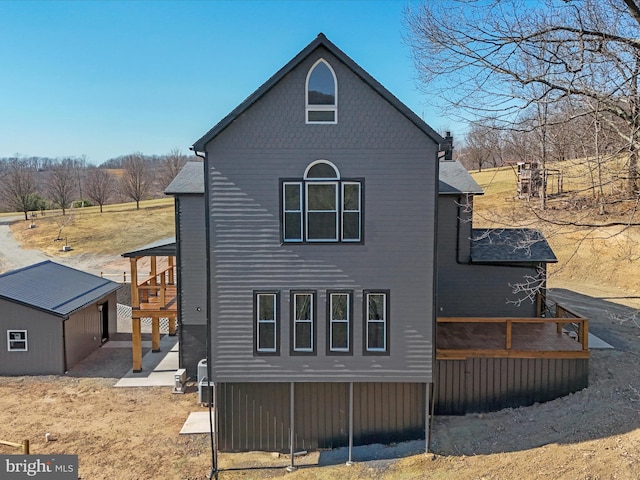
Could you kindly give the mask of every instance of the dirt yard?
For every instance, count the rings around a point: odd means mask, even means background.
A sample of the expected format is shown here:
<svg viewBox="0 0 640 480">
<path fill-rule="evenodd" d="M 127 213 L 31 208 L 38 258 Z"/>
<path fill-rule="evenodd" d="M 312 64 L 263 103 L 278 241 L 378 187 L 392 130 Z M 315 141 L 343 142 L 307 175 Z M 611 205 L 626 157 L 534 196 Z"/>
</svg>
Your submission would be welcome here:
<svg viewBox="0 0 640 480">
<path fill-rule="evenodd" d="M 287 477 L 292 479 L 421 479 L 640 479 L 640 327 L 635 323 L 634 310 L 610 302 L 611 297 L 624 295 L 596 290 L 587 292 L 602 298 L 596 300 L 563 291 L 557 292 L 564 305 L 570 302 L 591 318 L 590 330 L 617 348 L 592 351 L 590 386 L 583 391 L 548 403 L 486 414 L 475 414 L 462 417 L 436 417 L 432 434 L 432 455 L 421 453 L 422 442 L 358 449 L 354 455 L 355 465 L 346 467 L 346 451 L 314 453 L 297 459 L 297 463 L 308 465 L 293 473 L 285 473 L 290 460 L 286 456 L 274 457 L 271 453 L 220 454 L 220 479 L 257 479 Z M 172 394 L 170 388 L 113 388 L 114 383 L 130 368 L 130 351 L 126 349 L 102 348 L 64 376 L 30 377 L 0 377 L 0 439 L 18 442 L 29 438 L 33 454 L 78 454 L 81 479 L 207 479 L 211 462 L 208 437 L 204 435 L 179 436 L 178 432 L 190 412 L 197 411 L 195 387 L 183 395 Z M 20 453 L 8 447 L 0 446 L 0 454 Z M 629 303 L 638 299 L 617 299 Z M 45 441 L 46 432 L 53 441 Z"/>
</svg>

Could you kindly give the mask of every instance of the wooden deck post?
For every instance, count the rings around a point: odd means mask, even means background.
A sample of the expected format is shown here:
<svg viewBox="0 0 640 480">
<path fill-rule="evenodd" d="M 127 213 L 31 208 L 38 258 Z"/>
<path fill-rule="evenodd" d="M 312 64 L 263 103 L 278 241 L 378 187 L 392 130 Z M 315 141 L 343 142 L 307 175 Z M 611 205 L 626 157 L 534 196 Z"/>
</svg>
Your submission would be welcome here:
<svg viewBox="0 0 640 480">
<path fill-rule="evenodd" d="M 175 336 L 176 334 L 176 318 L 172 316 L 168 318 L 169 324 L 169 335 L 171 336 Z"/>
<path fill-rule="evenodd" d="M 150 285 L 155 286 L 157 285 L 157 277 L 156 279 L 157 271 L 157 261 L 155 256 L 152 256 L 150 261 L 151 263 L 150 281 Z M 152 289 L 149 295 L 153 295 L 157 296 L 157 291 Z"/>
<path fill-rule="evenodd" d="M 160 352 L 160 332 L 159 317 L 154 316 L 152 319 L 152 352 Z"/>
<path fill-rule="evenodd" d="M 508 319 L 506 321 L 506 350 L 510 350 L 512 346 L 512 320 Z"/>
<path fill-rule="evenodd" d="M 141 318 L 132 318 L 132 343 L 133 365 L 133 372 L 138 372 L 142 371 L 142 345 L 141 322 Z"/>
<path fill-rule="evenodd" d="M 130 258 L 131 272 L 131 296 L 132 308 L 139 308 L 140 304 L 139 294 L 137 282 L 138 282 L 137 269 L 137 258 Z"/>
<path fill-rule="evenodd" d="M 174 273 L 174 267 L 175 257 L 173 256 L 169 256 L 168 259 L 169 274 L 169 278 L 168 282 L 171 286 L 175 284 Z"/>
<path fill-rule="evenodd" d="M 583 351 L 587 351 L 589 349 L 588 344 L 588 322 L 584 321 L 583 321 L 578 325 L 580 325 L 579 332 L 579 340 L 582 346 Z"/>
</svg>

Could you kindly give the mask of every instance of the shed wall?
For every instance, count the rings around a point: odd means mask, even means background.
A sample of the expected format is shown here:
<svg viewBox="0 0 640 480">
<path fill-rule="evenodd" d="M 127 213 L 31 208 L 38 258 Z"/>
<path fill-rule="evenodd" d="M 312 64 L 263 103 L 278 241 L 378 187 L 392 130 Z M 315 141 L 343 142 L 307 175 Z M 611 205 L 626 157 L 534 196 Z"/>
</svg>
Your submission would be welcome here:
<svg viewBox="0 0 640 480">
<path fill-rule="evenodd" d="M 0 299 L 0 362 L 0 375 L 30 375 L 63 374 L 65 370 L 64 365 L 62 318 L 6 300 Z M 27 330 L 28 352 L 8 352 L 7 330 Z"/>
<path fill-rule="evenodd" d="M 73 314 L 63 323 L 64 327 L 64 331 L 66 354 L 67 370 L 71 368 L 95 350 L 101 346 L 102 328 L 102 313 L 97 310 L 97 303 L 89 306 Z"/>
</svg>

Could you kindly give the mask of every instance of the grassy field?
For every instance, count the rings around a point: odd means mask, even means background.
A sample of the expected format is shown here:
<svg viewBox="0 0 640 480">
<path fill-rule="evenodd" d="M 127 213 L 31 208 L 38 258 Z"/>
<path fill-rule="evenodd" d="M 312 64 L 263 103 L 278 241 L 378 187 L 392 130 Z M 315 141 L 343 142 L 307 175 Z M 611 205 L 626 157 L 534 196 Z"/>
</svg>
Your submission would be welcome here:
<svg viewBox="0 0 640 480">
<path fill-rule="evenodd" d="M 573 221 L 580 223 L 595 223 L 628 222 L 631 217 L 611 214 L 599 216 L 591 209 L 575 207 L 569 210 L 564 209 L 569 205 L 579 204 L 579 199 L 588 193 L 589 178 L 585 171 L 568 164 L 564 168 L 573 175 L 565 175 L 564 195 L 551 197 L 543 213 L 539 208 L 539 200 L 535 198 L 528 201 L 518 199 L 516 193 L 516 175 L 511 166 L 471 173 L 486 193 L 474 199 L 474 227 L 487 228 L 527 227 L 540 229 L 545 235 L 558 259 L 558 263 L 549 266 L 549 286 L 583 285 L 590 288 L 607 288 L 635 295 L 638 291 L 638 263 L 640 252 L 637 247 L 640 243 L 640 227 L 627 225 L 595 227 L 568 225 L 563 224 Z M 548 221 L 543 221 L 540 216 Z"/>
<path fill-rule="evenodd" d="M 638 291 L 637 276 L 640 253 L 637 247 L 640 243 L 640 227 L 618 226 L 593 228 L 554 224 L 553 220 L 577 220 L 595 222 L 625 221 L 625 217 L 597 216 L 590 210 L 579 209 L 565 210 L 566 205 L 585 195 L 590 178 L 583 165 L 565 164 L 564 184 L 565 194 L 549 199 L 546 211 L 541 212 L 538 207 L 539 200 L 534 198 L 529 202 L 516 198 L 516 176 L 513 168 L 506 167 L 471 173 L 486 193 L 474 198 L 474 228 L 498 228 L 519 227 L 536 228 L 543 231 L 559 261 L 549 266 L 549 286 L 556 287 L 583 285 L 590 288 L 602 288 L 604 284 L 610 289 L 623 291 L 634 296 Z M 98 207 L 68 210 L 64 217 L 60 211 L 50 211 L 29 221 L 17 221 L 12 226 L 13 235 L 27 248 L 40 249 L 51 255 L 58 255 L 65 242 L 72 248 L 72 254 L 90 253 L 116 255 L 175 234 L 173 198 L 143 201 L 140 210 L 135 210 L 135 203 L 104 206 L 104 213 L 99 213 Z M 543 215 L 552 222 L 542 221 L 537 215 Z M 28 228 L 32 222 L 36 228 Z"/>
<path fill-rule="evenodd" d="M 110 255 L 119 255 L 162 238 L 166 238 L 175 234 L 174 204 L 172 197 L 141 202 L 140 209 L 136 210 L 135 203 L 130 203 L 105 206 L 101 214 L 98 207 L 90 207 L 68 210 L 64 216 L 61 211 L 46 211 L 44 216 L 39 214 L 28 221 L 20 220 L 11 225 L 13 235 L 25 248 L 41 250 L 51 255 L 58 255 L 66 242 L 72 249 L 73 254 L 92 253 Z M 36 228 L 29 228 L 33 224 Z"/>
</svg>

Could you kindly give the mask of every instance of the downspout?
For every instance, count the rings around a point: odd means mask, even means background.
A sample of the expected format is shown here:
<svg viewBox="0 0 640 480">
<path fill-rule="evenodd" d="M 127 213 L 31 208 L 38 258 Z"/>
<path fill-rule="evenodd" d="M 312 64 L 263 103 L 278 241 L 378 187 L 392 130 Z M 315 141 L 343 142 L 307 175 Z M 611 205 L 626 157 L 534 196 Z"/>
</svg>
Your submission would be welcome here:
<svg viewBox="0 0 640 480">
<path fill-rule="evenodd" d="M 437 344 L 437 321 L 439 304 L 438 295 L 438 235 L 439 201 L 440 197 L 439 190 L 439 177 L 440 165 L 439 152 L 436 152 L 435 158 L 434 195 L 434 225 L 433 248 L 433 262 L 432 293 L 432 332 L 433 336 L 432 341 L 432 354 L 431 383 L 425 384 L 425 443 L 425 454 L 429 453 L 430 445 L 430 432 L 433 416 L 429 417 L 430 407 L 430 400 L 434 405 L 436 400 L 435 394 L 438 388 L 436 371 L 437 369 L 437 360 L 436 356 Z M 430 399 L 428 393 L 432 388 L 434 392 L 434 398 Z"/>
<path fill-rule="evenodd" d="M 203 159 L 204 165 L 204 188 L 205 210 L 205 243 L 206 247 L 205 251 L 206 269 L 207 273 L 206 280 L 206 338 L 207 380 L 206 387 L 208 390 L 211 386 L 212 373 L 211 369 L 212 361 L 212 353 L 211 336 L 212 332 L 211 319 L 212 306 L 211 295 L 211 257 L 210 253 L 211 249 L 210 226 L 210 217 L 209 186 L 208 175 L 209 167 L 208 156 L 206 152 L 199 152 L 192 146 L 190 148 L 196 156 Z M 208 476 L 209 479 L 218 478 L 218 464 L 217 460 L 218 438 L 218 420 L 217 397 L 215 385 L 210 389 L 211 395 L 210 401 L 208 402 L 211 457 L 211 470 Z"/>
</svg>

